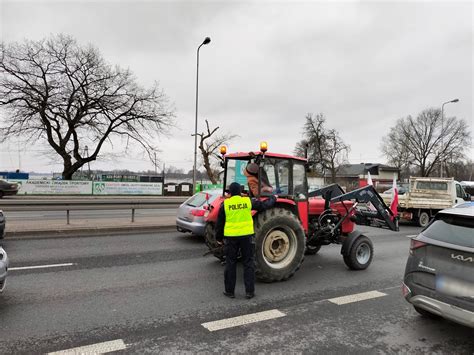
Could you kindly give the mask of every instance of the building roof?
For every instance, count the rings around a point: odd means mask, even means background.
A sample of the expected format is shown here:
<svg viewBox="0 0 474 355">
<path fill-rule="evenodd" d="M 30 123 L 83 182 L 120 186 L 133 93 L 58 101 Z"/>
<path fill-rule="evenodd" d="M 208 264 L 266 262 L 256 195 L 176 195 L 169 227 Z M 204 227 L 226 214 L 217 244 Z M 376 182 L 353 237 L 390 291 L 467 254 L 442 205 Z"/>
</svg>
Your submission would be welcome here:
<svg viewBox="0 0 474 355">
<path fill-rule="evenodd" d="M 359 164 L 345 164 L 340 167 L 337 176 L 340 177 L 358 177 L 361 175 L 366 175 L 368 171 L 373 175 L 379 175 L 379 171 L 391 171 L 396 172 L 400 170 L 395 167 L 391 167 L 387 165 L 378 163 L 361 163 Z M 330 173 L 328 172 L 324 175 L 329 177 Z"/>
</svg>

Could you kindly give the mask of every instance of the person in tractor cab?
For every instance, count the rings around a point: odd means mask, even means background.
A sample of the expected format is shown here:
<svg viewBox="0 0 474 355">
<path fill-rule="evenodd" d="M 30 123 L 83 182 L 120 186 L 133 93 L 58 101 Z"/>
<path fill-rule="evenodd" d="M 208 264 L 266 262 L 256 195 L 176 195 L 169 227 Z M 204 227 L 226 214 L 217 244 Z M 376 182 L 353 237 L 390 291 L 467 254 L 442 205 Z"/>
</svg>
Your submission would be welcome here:
<svg viewBox="0 0 474 355">
<path fill-rule="evenodd" d="M 250 196 L 255 197 L 259 197 L 258 184 L 258 178 L 259 168 L 258 164 L 254 163 L 248 163 L 244 170 L 244 174 L 247 178 L 247 182 L 249 187 Z M 268 180 L 268 177 L 262 175 L 261 184 L 261 193 L 267 192 L 271 193 L 273 190 Z"/>
<path fill-rule="evenodd" d="M 240 249 L 242 256 L 242 260 L 244 268 L 244 281 L 246 294 L 246 298 L 251 300 L 255 295 L 255 280 L 254 245 L 252 241 L 254 236 L 254 227 L 253 223 L 252 210 L 262 211 L 275 206 L 277 196 L 273 195 L 268 199 L 264 201 L 241 196 L 242 187 L 239 183 L 234 182 L 229 185 L 229 190 L 231 197 L 224 200 L 219 210 L 216 226 L 216 241 L 221 245 L 224 241 L 226 260 L 224 275 L 224 280 L 225 288 L 224 295 L 231 298 L 235 298 L 235 294 L 237 259 Z"/>
</svg>

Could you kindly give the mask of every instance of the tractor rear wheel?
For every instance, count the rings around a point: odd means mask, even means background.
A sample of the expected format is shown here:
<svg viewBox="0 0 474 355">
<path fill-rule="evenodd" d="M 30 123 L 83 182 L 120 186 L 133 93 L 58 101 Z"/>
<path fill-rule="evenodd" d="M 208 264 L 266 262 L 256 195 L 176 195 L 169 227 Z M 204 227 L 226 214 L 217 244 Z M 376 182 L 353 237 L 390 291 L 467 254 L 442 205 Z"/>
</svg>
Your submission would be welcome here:
<svg viewBox="0 0 474 355">
<path fill-rule="evenodd" d="M 289 210 L 281 208 L 272 208 L 257 215 L 255 222 L 256 264 L 256 277 L 260 280 L 266 282 L 282 281 L 290 278 L 299 269 L 304 258 L 305 246 L 305 233 L 298 218 Z"/>
<path fill-rule="evenodd" d="M 373 256 L 373 247 L 372 243 L 368 237 L 362 235 L 355 240 L 351 247 L 349 253 L 343 257 L 345 263 L 350 269 L 355 270 L 362 270 L 367 268 L 371 263 Z"/>
</svg>

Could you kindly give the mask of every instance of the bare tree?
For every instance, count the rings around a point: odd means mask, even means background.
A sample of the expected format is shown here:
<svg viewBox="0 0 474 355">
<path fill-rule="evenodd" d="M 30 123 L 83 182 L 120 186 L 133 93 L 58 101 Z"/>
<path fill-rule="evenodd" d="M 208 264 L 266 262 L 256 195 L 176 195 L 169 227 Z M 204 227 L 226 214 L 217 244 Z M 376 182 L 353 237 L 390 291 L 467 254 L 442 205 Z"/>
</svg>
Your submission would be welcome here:
<svg viewBox="0 0 474 355">
<path fill-rule="evenodd" d="M 337 173 L 341 165 L 347 161 L 347 154 L 350 150 L 350 146 L 345 144 L 335 129 L 327 129 L 325 126 L 326 119 L 322 113 L 315 115 L 309 113 L 305 118 L 306 120 L 304 126 L 303 140 L 297 143 L 295 150 L 296 154 L 303 155 L 307 152 L 308 158 L 314 165 L 323 177 L 328 171 L 331 176 L 332 182 L 335 182 Z"/>
<path fill-rule="evenodd" d="M 218 150 L 220 146 L 228 142 L 237 137 L 237 135 L 227 133 L 222 135 L 217 136 L 213 136 L 219 128 L 218 126 L 212 129 L 210 128 L 208 120 L 205 120 L 207 130 L 204 132 L 196 134 L 199 138 L 199 147 L 202 157 L 203 161 L 203 165 L 209 178 L 213 184 L 217 184 L 218 178 L 218 171 L 216 170 L 212 160 L 214 159 L 215 162 L 220 160 L 220 158 Z"/>
<path fill-rule="evenodd" d="M 389 133 L 383 140 L 382 151 L 387 158 L 389 163 L 405 168 L 411 165 L 417 167 L 421 176 L 430 176 L 435 173 L 439 173 L 441 162 L 454 162 L 458 161 L 464 157 L 464 151 L 469 145 L 471 139 L 467 124 L 464 120 L 453 117 L 445 118 L 442 128 L 441 121 L 441 111 L 438 109 L 430 108 L 421 112 L 415 119 L 411 116 L 397 120 L 395 126 L 391 128 Z M 446 164 L 446 173 L 449 174 L 449 164 Z"/>
<path fill-rule="evenodd" d="M 63 164 L 63 179 L 71 179 L 74 172 L 90 161 L 96 160 L 105 144 L 113 144 L 114 139 L 124 139 L 126 152 L 129 143 L 136 143 L 152 157 L 157 148 L 151 143 L 156 140 L 156 135 L 161 133 L 172 124 L 174 113 L 168 104 L 168 100 L 156 83 L 152 88 L 146 89 L 139 86 L 131 72 L 106 63 L 97 49 L 91 46 L 81 47 L 71 36 L 57 35 L 44 40 L 0 45 L 0 106 L 6 110 L 5 120 L 0 128 L 0 141 L 4 141 L 12 137 L 25 137 L 30 141 L 46 140 L 56 154 L 61 157 Z M 88 146 L 88 156 L 84 156 L 84 146 Z"/>
</svg>

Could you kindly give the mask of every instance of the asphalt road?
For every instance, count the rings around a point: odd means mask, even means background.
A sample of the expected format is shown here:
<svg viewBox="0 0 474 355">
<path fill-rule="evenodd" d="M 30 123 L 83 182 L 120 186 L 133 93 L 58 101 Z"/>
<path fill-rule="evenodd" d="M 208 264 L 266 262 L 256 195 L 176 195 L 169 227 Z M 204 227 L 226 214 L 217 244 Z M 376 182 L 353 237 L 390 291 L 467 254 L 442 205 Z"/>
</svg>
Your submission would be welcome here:
<svg viewBox="0 0 474 355">
<path fill-rule="evenodd" d="M 316 256 L 307 256 L 301 268 L 292 279 L 285 282 L 256 285 L 257 297 L 251 300 L 245 300 L 242 279 L 238 280 L 237 299 L 223 297 L 223 268 L 215 258 L 201 256 L 207 250 L 200 239 L 185 234 L 175 233 L 145 234 L 74 238 L 13 239 L 1 241 L 10 256 L 12 268 L 66 264 L 56 267 L 29 269 L 11 269 L 5 292 L 0 295 L 0 353 L 44 353 L 107 342 L 104 346 L 127 353 L 185 352 L 300 353 L 401 353 L 472 354 L 474 350 L 473 330 L 444 320 L 434 321 L 420 317 L 401 296 L 400 285 L 410 241 L 406 236 L 416 234 L 420 228 L 403 225 L 400 233 L 366 228 L 375 246 L 375 258 L 370 268 L 364 271 L 350 271 L 344 265 L 337 246 L 324 247 Z M 267 311 L 276 318 L 215 331 L 204 328 L 205 323 Z M 335 298 L 372 291 L 378 297 L 340 305 L 335 303 Z"/>
</svg>

